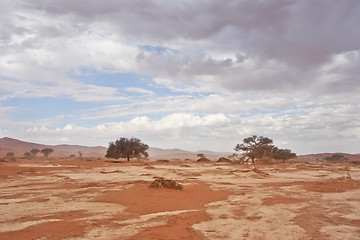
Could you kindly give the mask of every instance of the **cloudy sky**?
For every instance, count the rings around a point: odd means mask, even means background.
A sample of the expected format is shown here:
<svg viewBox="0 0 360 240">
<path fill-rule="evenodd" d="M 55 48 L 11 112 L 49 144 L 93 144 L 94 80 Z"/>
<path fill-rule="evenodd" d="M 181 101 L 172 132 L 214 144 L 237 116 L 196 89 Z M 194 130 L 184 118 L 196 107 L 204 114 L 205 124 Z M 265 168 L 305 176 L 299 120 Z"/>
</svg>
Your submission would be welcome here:
<svg viewBox="0 0 360 240">
<path fill-rule="evenodd" d="M 272 138 L 277 146 L 290 149 L 299 154 L 323 152 L 339 152 L 360 153 L 360 1 L 356 0 L 266 0 L 180 0 L 176 1 L 154 0 L 76 0 L 1 0 L 0 5 L 0 137 L 6 136 L 39 143 L 54 144 L 106 145 L 120 137 L 136 137 L 153 147 L 195 150 L 233 151 L 234 146 L 244 138 L 255 134 Z"/>
</svg>

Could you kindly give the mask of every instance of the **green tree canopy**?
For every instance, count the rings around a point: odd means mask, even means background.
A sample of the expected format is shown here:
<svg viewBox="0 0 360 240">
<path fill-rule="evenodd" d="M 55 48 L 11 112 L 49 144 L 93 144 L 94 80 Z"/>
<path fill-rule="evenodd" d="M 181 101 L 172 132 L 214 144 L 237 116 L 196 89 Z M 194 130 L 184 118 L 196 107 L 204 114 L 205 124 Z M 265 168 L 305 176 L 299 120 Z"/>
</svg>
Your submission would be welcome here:
<svg viewBox="0 0 360 240">
<path fill-rule="evenodd" d="M 40 150 L 38 149 L 35 148 L 31 149 L 30 153 L 35 157 L 38 152 L 39 154 Z"/>
<path fill-rule="evenodd" d="M 32 155 L 30 152 L 25 152 L 24 155 L 26 159 L 30 159 Z"/>
<path fill-rule="evenodd" d="M 14 155 L 14 152 L 8 152 L 6 155 L 6 157 L 10 158 L 14 157 L 15 153 Z"/>
<path fill-rule="evenodd" d="M 242 144 L 237 144 L 234 149 L 236 151 L 242 151 L 245 153 L 245 157 L 246 157 L 252 161 L 252 163 L 254 163 L 256 158 L 257 159 L 262 159 L 264 155 L 268 155 L 269 151 L 271 151 L 271 147 L 273 142 L 270 138 L 261 136 L 259 137 L 255 135 L 252 136 L 244 139 Z"/>
<path fill-rule="evenodd" d="M 147 157 L 148 157 L 148 153 L 146 151 L 148 150 L 149 146 L 141 142 L 139 139 L 135 138 L 128 138 L 122 137 L 114 142 L 110 142 L 109 145 L 107 152 L 105 156 L 105 157 L 109 158 L 113 158 L 117 159 L 122 158 L 126 158 L 129 162 L 130 158 L 141 158 L 142 156 Z"/>
<path fill-rule="evenodd" d="M 279 160 L 285 162 L 289 159 L 296 158 L 297 156 L 296 154 L 291 152 L 291 150 L 287 149 L 280 149 L 276 147 L 273 147 L 272 150 L 272 156 L 275 160 Z"/>
<path fill-rule="evenodd" d="M 50 148 L 45 148 L 41 150 L 41 153 L 45 156 L 43 157 L 48 157 L 50 153 L 51 154 L 54 150 Z"/>
<path fill-rule="evenodd" d="M 237 144 L 234 149 L 236 152 L 240 151 L 244 152 L 243 160 L 246 161 L 251 160 L 252 164 L 257 160 L 272 159 L 284 161 L 284 162 L 289 159 L 296 157 L 296 154 L 291 152 L 289 149 L 280 149 L 272 145 L 273 140 L 267 137 L 253 135 L 253 136 L 243 139 L 243 144 Z"/>
</svg>

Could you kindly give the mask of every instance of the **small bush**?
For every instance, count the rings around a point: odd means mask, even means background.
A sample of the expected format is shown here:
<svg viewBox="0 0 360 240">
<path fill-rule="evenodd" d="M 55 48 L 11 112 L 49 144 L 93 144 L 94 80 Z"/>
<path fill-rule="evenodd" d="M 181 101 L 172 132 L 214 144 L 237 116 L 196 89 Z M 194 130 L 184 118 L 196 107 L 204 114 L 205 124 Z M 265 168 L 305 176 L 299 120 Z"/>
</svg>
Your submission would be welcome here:
<svg viewBox="0 0 360 240">
<path fill-rule="evenodd" d="M 233 162 L 229 159 L 224 157 L 220 157 L 218 161 L 216 162 L 224 162 L 227 163 L 225 162 L 229 163 Z"/>
<path fill-rule="evenodd" d="M 166 188 L 178 190 L 182 190 L 183 188 L 183 186 L 175 181 L 176 180 L 166 179 L 162 177 L 156 177 L 154 181 L 153 181 L 149 187 L 150 188 Z"/>
<path fill-rule="evenodd" d="M 196 161 L 198 162 L 211 162 L 209 159 L 205 158 L 201 158 Z"/>
<path fill-rule="evenodd" d="M 107 160 L 104 162 L 115 163 L 125 163 L 123 161 L 113 160 Z"/>
<path fill-rule="evenodd" d="M 168 163 L 171 161 L 164 159 L 159 159 L 161 160 L 157 160 L 156 162 L 161 163 Z"/>
</svg>

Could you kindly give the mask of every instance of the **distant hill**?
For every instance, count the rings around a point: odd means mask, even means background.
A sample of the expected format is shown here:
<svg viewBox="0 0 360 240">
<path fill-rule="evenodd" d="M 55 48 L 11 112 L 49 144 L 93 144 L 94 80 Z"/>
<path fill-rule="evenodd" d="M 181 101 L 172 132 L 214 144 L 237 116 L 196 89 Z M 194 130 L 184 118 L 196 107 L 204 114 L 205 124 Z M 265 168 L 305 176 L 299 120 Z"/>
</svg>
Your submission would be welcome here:
<svg viewBox="0 0 360 240">
<path fill-rule="evenodd" d="M 150 147 L 148 151 L 150 158 L 157 159 L 178 159 L 182 160 L 189 159 L 196 160 L 198 159 L 197 154 L 201 153 L 205 154 L 208 159 L 213 160 L 217 160 L 221 157 L 226 157 L 232 154 L 233 153 L 227 152 L 215 152 L 206 150 L 193 152 L 183 150 L 179 149 L 163 149 L 152 147 Z"/>
<path fill-rule="evenodd" d="M 16 156 L 23 156 L 25 152 L 29 152 L 31 149 L 36 148 L 40 150 L 46 148 L 51 148 L 55 151 L 50 156 L 59 157 L 67 157 L 73 154 L 78 156 L 79 150 L 85 157 L 104 157 L 106 153 L 107 149 L 106 147 L 96 146 L 93 147 L 77 145 L 50 145 L 27 142 L 11 138 L 5 137 L 0 139 L 0 157 L 3 156 L 8 152 L 14 152 Z M 216 152 L 205 150 L 193 152 L 179 149 L 163 149 L 154 147 L 150 147 L 148 151 L 150 159 L 164 159 L 173 160 L 178 159 L 182 160 L 189 159 L 195 160 L 198 159 L 197 154 L 201 153 L 205 154 L 207 159 L 216 160 L 222 157 L 226 157 L 232 154 L 231 152 Z M 316 154 L 299 155 L 297 159 L 299 161 L 312 161 L 321 160 L 327 157 L 330 157 L 335 154 L 339 154 L 342 155 L 350 161 L 360 161 L 360 154 L 336 153 L 318 153 Z"/>
<path fill-rule="evenodd" d="M 297 160 L 304 161 L 309 161 L 309 162 L 313 161 L 322 160 L 328 157 L 330 157 L 334 155 L 334 154 L 338 154 L 343 156 L 349 160 L 347 161 L 360 161 L 360 155 L 358 154 L 339 153 L 338 153 L 316 153 L 318 154 L 313 154 L 301 155 L 297 157 Z"/>
<path fill-rule="evenodd" d="M 77 145 L 49 145 L 27 142 L 11 138 L 5 137 L 0 139 L 0 155 L 4 156 L 8 152 L 13 152 L 17 155 L 22 157 L 25 152 L 30 152 L 31 149 L 36 148 L 40 150 L 46 148 L 51 148 L 55 151 L 50 156 L 61 157 L 65 157 L 69 156 L 73 154 L 78 156 L 79 150 L 84 156 L 91 157 L 104 157 L 106 153 L 107 149 L 106 147 L 97 146 L 93 147 Z M 212 160 L 216 160 L 220 157 L 226 157 L 232 153 L 220 153 L 206 150 L 194 152 L 187 151 L 179 149 L 163 149 L 152 147 L 150 147 L 148 151 L 150 159 L 180 159 L 182 160 L 187 159 L 191 159 L 195 160 L 198 159 L 197 154 L 202 153 L 206 155 L 206 157 Z"/>
<path fill-rule="evenodd" d="M 51 148 L 55 151 L 50 156 L 70 156 L 72 153 L 78 157 L 79 151 L 85 156 L 101 157 L 105 155 L 107 148 L 99 146 L 94 147 L 90 147 L 77 145 L 49 145 L 33 143 L 5 137 L 0 139 L 0 151 L 3 155 L 5 150 L 7 152 L 11 151 L 18 155 L 22 155 L 26 152 L 30 152 L 32 148 L 36 148 L 40 150 L 46 148 Z"/>
</svg>

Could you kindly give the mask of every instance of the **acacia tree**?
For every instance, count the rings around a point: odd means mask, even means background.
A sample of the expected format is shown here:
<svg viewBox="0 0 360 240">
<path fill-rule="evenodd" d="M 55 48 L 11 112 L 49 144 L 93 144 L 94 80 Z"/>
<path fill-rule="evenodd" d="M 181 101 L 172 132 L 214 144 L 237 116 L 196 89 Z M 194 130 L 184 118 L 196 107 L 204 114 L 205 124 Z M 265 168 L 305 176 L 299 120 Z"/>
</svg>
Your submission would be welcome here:
<svg viewBox="0 0 360 240">
<path fill-rule="evenodd" d="M 113 158 L 117 159 L 122 158 L 126 158 L 129 162 L 131 158 L 141 158 L 142 156 L 147 157 L 148 157 L 148 153 L 146 151 L 148 150 L 149 146 L 141 142 L 139 139 L 135 138 L 130 138 L 130 139 L 122 137 L 114 142 L 110 142 L 109 145 L 107 152 L 105 156 L 105 157 L 109 158 Z"/>
<path fill-rule="evenodd" d="M 30 152 L 35 158 L 36 156 L 36 154 L 40 152 L 40 150 L 35 148 L 34 148 L 33 149 L 32 148 Z"/>
<path fill-rule="evenodd" d="M 8 152 L 6 155 L 7 158 L 13 158 L 15 154 L 13 153 L 15 152 Z"/>
<path fill-rule="evenodd" d="M 244 151 L 244 156 L 240 159 L 246 162 L 250 160 L 254 164 L 256 159 L 261 161 L 268 158 L 277 160 L 281 160 L 284 162 L 289 159 L 296 157 L 296 154 L 291 152 L 289 149 L 280 149 L 272 145 L 273 140 L 267 137 L 253 135 L 253 136 L 243 139 L 243 144 L 237 144 L 234 149 L 236 151 Z"/>
<path fill-rule="evenodd" d="M 237 144 L 234 149 L 236 152 L 241 151 L 245 152 L 243 159 L 246 161 L 251 160 L 253 164 L 256 160 L 254 159 L 259 159 L 263 158 L 264 155 L 268 155 L 268 154 L 271 149 L 272 143 L 274 142 L 270 138 L 261 136 L 259 137 L 255 135 L 252 136 L 244 139 L 242 144 Z"/>
<path fill-rule="evenodd" d="M 24 155 L 26 159 L 31 159 L 32 154 L 29 152 L 25 152 Z"/>
<path fill-rule="evenodd" d="M 52 153 L 54 150 L 50 148 L 45 148 L 41 150 L 41 153 L 45 156 L 43 157 L 48 157 L 50 153 Z"/>
<path fill-rule="evenodd" d="M 272 157 L 276 160 L 282 160 L 280 161 L 285 162 L 289 159 L 296 158 L 297 156 L 296 154 L 291 152 L 291 150 L 287 149 L 280 149 L 276 147 L 273 147 L 272 152 Z"/>
</svg>

